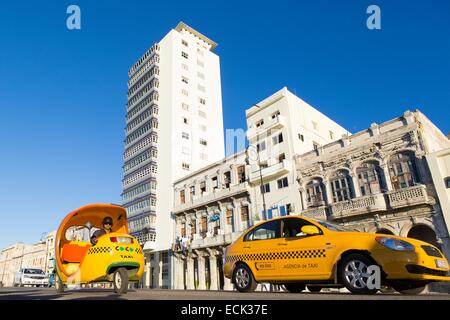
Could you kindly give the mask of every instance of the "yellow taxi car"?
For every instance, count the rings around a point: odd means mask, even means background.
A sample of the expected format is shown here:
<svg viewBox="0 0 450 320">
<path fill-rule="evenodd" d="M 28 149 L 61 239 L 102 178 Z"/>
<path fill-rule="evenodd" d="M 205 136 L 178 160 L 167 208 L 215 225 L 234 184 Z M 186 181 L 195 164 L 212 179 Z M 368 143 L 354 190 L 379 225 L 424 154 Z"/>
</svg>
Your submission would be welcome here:
<svg viewBox="0 0 450 320">
<path fill-rule="evenodd" d="M 438 281 L 450 281 L 448 263 L 441 251 L 430 244 L 418 240 L 388 235 L 364 233 L 347 230 L 331 223 L 300 216 L 289 216 L 268 220 L 252 227 L 226 249 L 224 256 L 224 275 L 232 280 L 237 290 L 243 292 L 253 291 L 259 283 L 281 284 L 289 292 L 301 292 L 306 286 L 310 291 L 317 292 L 324 287 L 346 287 L 351 293 L 370 294 L 377 292 L 379 288 L 373 286 L 372 270 L 377 268 L 379 272 L 379 281 L 382 286 L 389 286 L 401 293 L 410 294 L 420 293 L 427 283 Z"/>
<path fill-rule="evenodd" d="M 139 281 L 142 276 L 144 268 L 144 258 L 142 249 L 136 240 L 128 232 L 126 211 L 123 207 L 111 204 L 92 204 L 78 208 L 67 215 L 59 226 L 55 240 L 55 263 L 56 267 L 55 284 L 58 293 L 64 292 L 64 286 L 69 284 L 78 285 L 99 282 L 113 282 L 115 292 L 120 294 L 126 293 L 129 281 Z M 101 230 L 105 216 L 112 220 L 112 229 L 110 233 L 103 234 L 93 242 L 91 238 L 95 230 Z"/>
</svg>

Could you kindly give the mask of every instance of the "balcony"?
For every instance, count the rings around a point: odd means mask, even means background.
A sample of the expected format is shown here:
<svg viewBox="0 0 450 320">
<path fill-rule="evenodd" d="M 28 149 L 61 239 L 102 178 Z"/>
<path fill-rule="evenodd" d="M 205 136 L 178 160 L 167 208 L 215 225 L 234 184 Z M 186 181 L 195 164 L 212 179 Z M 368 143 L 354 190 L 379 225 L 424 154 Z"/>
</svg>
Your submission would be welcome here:
<svg viewBox="0 0 450 320">
<path fill-rule="evenodd" d="M 429 199 L 425 185 L 418 185 L 416 186 L 410 187 L 402 189 L 390 191 L 387 194 L 389 202 L 390 208 L 395 209 L 415 205 L 424 204 L 428 204 L 432 201 Z"/>
<path fill-rule="evenodd" d="M 330 209 L 331 213 L 330 218 L 332 219 L 336 219 L 365 214 L 373 212 L 382 211 L 387 209 L 386 201 L 383 194 L 381 193 L 377 194 L 366 196 L 356 198 L 345 201 L 334 203 L 330 205 Z"/>
<path fill-rule="evenodd" d="M 248 129 L 247 133 L 247 137 L 249 141 L 251 141 L 255 139 L 259 135 L 267 135 L 267 131 L 269 130 L 273 130 L 282 128 L 282 127 L 286 126 L 286 121 L 285 117 L 280 115 L 272 119 L 271 119 L 263 125 L 259 127 L 252 127 Z"/>
<path fill-rule="evenodd" d="M 201 238 L 201 237 L 196 239 L 192 241 L 191 245 L 191 249 L 198 249 L 216 246 L 225 246 L 230 244 L 238 238 L 243 233 L 241 232 L 235 232 L 231 233 L 221 234 L 210 237 Z"/>
<path fill-rule="evenodd" d="M 327 207 L 325 206 L 321 206 L 319 207 L 309 208 L 301 212 L 301 215 L 314 219 L 325 220 L 327 219 Z"/>
<path fill-rule="evenodd" d="M 249 178 L 250 182 L 253 183 L 257 183 L 261 180 L 260 175 L 262 175 L 263 180 L 269 180 L 277 176 L 280 176 L 285 174 L 291 171 L 291 162 L 288 160 L 283 160 L 283 161 L 262 169 L 260 174 L 260 170 L 258 169 L 250 173 Z"/>
<path fill-rule="evenodd" d="M 243 183 L 232 185 L 228 188 L 221 188 L 223 189 L 218 188 L 213 191 L 214 192 L 204 193 L 200 196 L 195 196 L 191 201 L 187 201 L 186 203 L 175 206 L 174 211 L 175 213 L 185 211 L 189 209 L 197 207 L 216 201 L 236 195 L 248 191 L 249 187 L 247 182 L 243 182 Z"/>
</svg>

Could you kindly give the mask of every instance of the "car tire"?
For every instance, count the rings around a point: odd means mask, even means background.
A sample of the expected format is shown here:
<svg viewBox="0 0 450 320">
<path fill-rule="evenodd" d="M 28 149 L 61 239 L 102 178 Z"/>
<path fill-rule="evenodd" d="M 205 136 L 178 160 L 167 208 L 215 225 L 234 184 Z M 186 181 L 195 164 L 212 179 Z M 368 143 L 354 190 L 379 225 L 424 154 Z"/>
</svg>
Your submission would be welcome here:
<svg viewBox="0 0 450 320">
<path fill-rule="evenodd" d="M 255 290 L 257 285 L 252 273 L 248 266 L 244 264 L 239 264 L 235 269 L 233 273 L 233 277 L 232 277 L 234 285 L 239 292 L 251 292 Z"/>
<path fill-rule="evenodd" d="M 423 292 L 426 286 L 427 285 L 423 285 L 405 284 L 401 284 L 397 285 L 394 285 L 393 288 L 398 292 L 402 294 L 413 295 L 417 295 Z"/>
<path fill-rule="evenodd" d="M 339 274 L 339 278 L 341 282 L 351 293 L 356 294 L 375 294 L 379 289 L 369 289 L 367 286 L 367 282 L 369 275 L 365 272 L 369 266 L 376 265 L 373 260 L 364 255 L 360 254 L 350 254 L 342 259 L 340 263 Z"/>
<path fill-rule="evenodd" d="M 55 275 L 55 288 L 58 294 L 60 294 L 64 293 L 64 285 L 62 281 L 58 275 Z"/>
<path fill-rule="evenodd" d="M 293 293 L 301 293 L 304 289 L 305 291 L 305 285 L 303 284 L 285 284 L 284 287 L 288 292 Z"/>
<path fill-rule="evenodd" d="M 320 293 L 320 292 L 322 289 L 322 287 L 318 286 L 307 286 L 306 288 L 312 293 Z"/>
<path fill-rule="evenodd" d="M 115 293 L 120 294 L 126 294 L 128 287 L 129 278 L 128 277 L 128 273 L 127 269 L 123 268 L 119 268 L 114 272 L 113 277 L 113 281 L 114 289 Z"/>
</svg>

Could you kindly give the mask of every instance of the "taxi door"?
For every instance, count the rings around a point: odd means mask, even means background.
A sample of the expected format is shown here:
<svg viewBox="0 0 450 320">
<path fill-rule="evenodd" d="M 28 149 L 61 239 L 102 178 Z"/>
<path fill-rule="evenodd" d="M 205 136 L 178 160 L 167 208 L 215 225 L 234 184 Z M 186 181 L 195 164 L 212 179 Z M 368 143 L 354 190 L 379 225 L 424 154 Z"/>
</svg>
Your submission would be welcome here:
<svg viewBox="0 0 450 320">
<path fill-rule="evenodd" d="M 258 281 L 262 280 L 277 279 L 279 276 L 277 262 L 278 254 L 284 240 L 281 236 L 280 231 L 280 219 L 267 222 L 256 228 L 246 236 L 243 242 L 242 251 L 244 260 L 251 269 L 255 277 Z"/>
<path fill-rule="evenodd" d="M 294 280 L 315 280 L 330 279 L 332 272 L 332 262 L 333 248 L 322 233 L 315 235 L 306 235 L 299 232 L 302 226 L 307 225 L 311 225 L 311 223 L 301 218 L 291 218 L 282 220 L 282 231 L 288 225 L 295 228 L 298 231 L 289 234 L 283 231 L 283 246 L 283 250 L 278 261 L 279 273 L 283 274 L 285 279 Z"/>
</svg>

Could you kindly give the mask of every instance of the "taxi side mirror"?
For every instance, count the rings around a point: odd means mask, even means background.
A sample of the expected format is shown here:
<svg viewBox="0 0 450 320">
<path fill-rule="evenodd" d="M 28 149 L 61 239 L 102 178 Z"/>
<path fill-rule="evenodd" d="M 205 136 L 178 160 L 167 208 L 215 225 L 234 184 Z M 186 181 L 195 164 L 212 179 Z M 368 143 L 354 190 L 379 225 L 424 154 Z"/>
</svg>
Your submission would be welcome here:
<svg viewBox="0 0 450 320">
<path fill-rule="evenodd" d="M 304 226 L 301 228 L 301 232 L 305 234 L 310 235 L 320 234 L 320 230 L 315 226 L 311 225 L 306 225 L 308 226 Z"/>
</svg>

